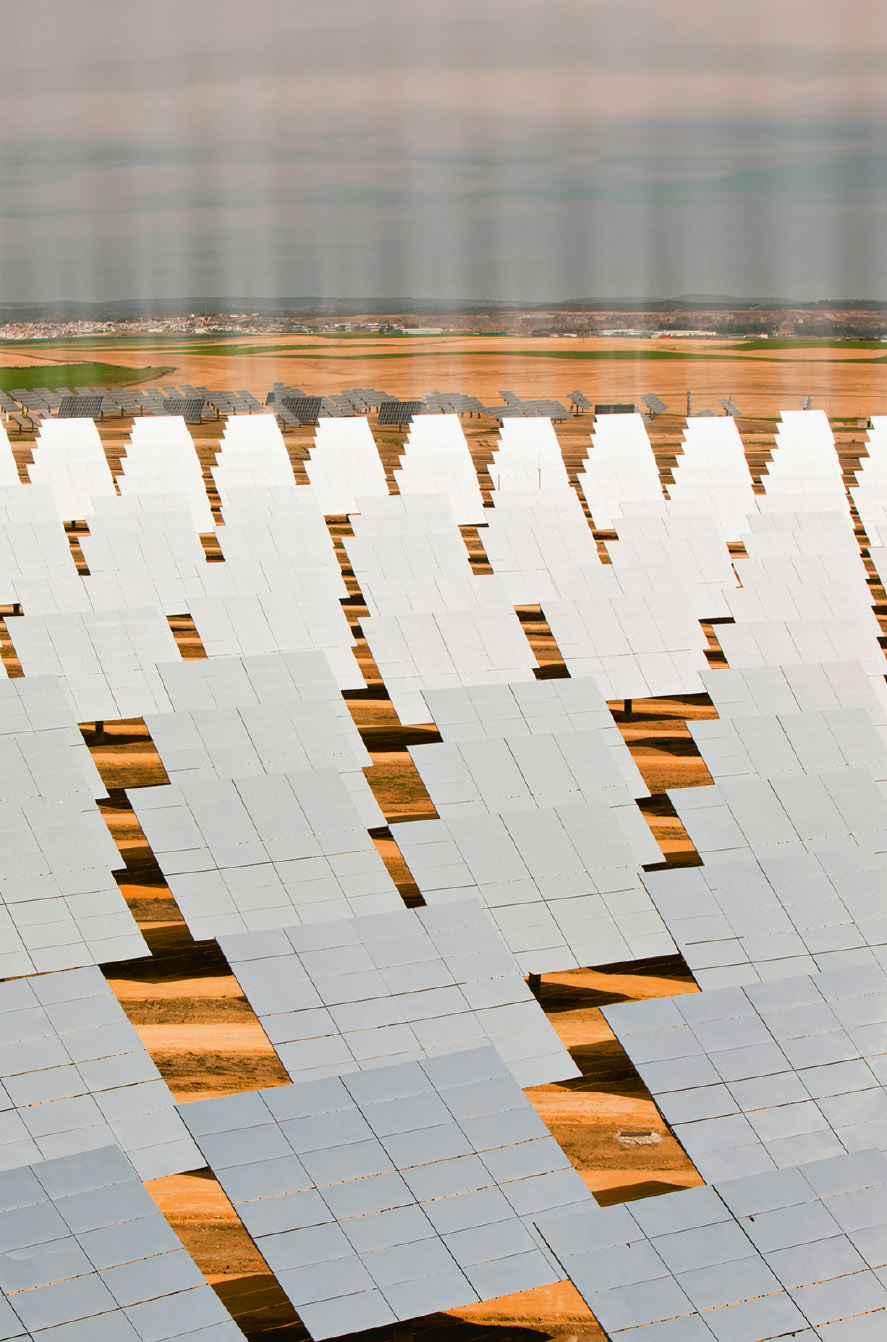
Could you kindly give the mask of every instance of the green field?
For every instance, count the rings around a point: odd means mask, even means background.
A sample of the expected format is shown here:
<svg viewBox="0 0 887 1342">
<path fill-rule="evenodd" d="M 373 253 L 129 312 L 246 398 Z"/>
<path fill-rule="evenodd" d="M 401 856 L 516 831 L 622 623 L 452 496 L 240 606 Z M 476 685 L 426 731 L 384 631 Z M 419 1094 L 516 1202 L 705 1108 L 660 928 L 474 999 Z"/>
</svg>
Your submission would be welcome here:
<svg viewBox="0 0 887 1342">
<path fill-rule="evenodd" d="M 196 353 L 217 356 L 275 353 L 288 350 L 317 347 L 277 343 L 262 345 L 242 344 L 242 338 L 234 335 L 228 337 L 215 333 L 210 336 L 159 334 L 154 336 L 142 335 L 59 337 L 36 340 L 2 341 L 2 348 L 48 348 L 54 351 L 77 353 L 82 349 L 95 350 L 121 349 L 168 349 L 172 353 Z M 378 341 L 405 340 L 411 338 L 402 333 L 322 332 L 317 334 L 316 339 L 333 343 L 347 342 L 372 344 Z M 433 337 L 442 340 L 446 336 Z"/>
<path fill-rule="evenodd" d="M 164 377 L 175 371 L 173 366 L 153 366 L 133 368 L 110 364 L 89 362 L 81 363 L 0 367 L 0 388 L 7 392 L 18 388 L 30 390 L 36 387 L 46 387 L 50 389 L 65 386 L 73 390 L 76 385 L 101 385 L 108 386 L 146 383 Z"/>
<path fill-rule="evenodd" d="M 776 349 L 790 350 L 795 349 L 859 349 L 868 350 L 885 348 L 885 343 L 879 340 L 853 339 L 841 339 L 830 337 L 813 337 L 807 338 L 781 337 L 783 338 L 754 339 L 738 342 L 733 348 L 739 350 L 752 351 Z"/>
<path fill-rule="evenodd" d="M 190 334 L 170 334 L 162 333 L 154 336 L 123 334 L 117 335 L 102 335 L 62 336 L 28 339 L 7 339 L 0 342 L 0 347 L 7 349 L 27 349 L 31 351 L 44 348 L 52 351 L 108 348 L 150 348 L 160 345 L 169 345 L 177 348 L 192 345 L 199 347 L 198 342 L 203 338 Z"/>
<path fill-rule="evenodd" d="M 316 345 L 271 344 L 254 346 L 223 342 L 219 343 L 175 347 L 170 353 L 193 353 L 208 356 L 219 357 L 265 355 L 317 349 Z"/>
<path fill-rule="evenodd" d="M 533 350 L 511 351 L 514 358 L 539 358 L 566 359 L 582 361 L 625 361 L 632 362 L 679 361 L 683 362 L 732 361 L 742 360 L 742 353 L 737 347 L 727 352 L 711 352 L 679 351 L 657 349 L 607 350 Z M 887 363 L 887 352 L 874 358 L 834 359 L 817 360 L 814 366 L 825 365 L 852 366 Z M 745 361 L 759 363 L 799 364 L 803 362 L 775 356 Z M 860 343 L 859 349 L 885 349 L 884 345 L 879 342 Z M 761 349 L 772 348 L 771 342 L 763 342 Z M 392 357 L 384 354 L 375 357 Z M 825 346 L 829 348 L 839 348 L 839 346 Z"/>
<path fill-rule="evenodd" d="M 514 360 L 539 359 L 605 363 L 612 362 L 644 363 L 649 362 L 674 362 L 695 363 L 713 361 L 735 361 L 743 357 L 738 351 L 722 352 L 702 352 L 656 348 L 630 349 L 601 349 L 589 350 L 560 347 L 545 349 L 518 349 L 482 350 L 482 357 L 495 356 Z M 426 350 L 368 351 L 363 354 L 357 354 L 318 350 L 316 346 L 293 346 L 282 349 L 280 359 L 353 361 L 432 358 L 438 360 L 454 359 L 467 363 L 473 357 L 471 351 L 457 350 Z M 818 363 L 847 364 L 852 365 L 887 362 L 887 353 L 874 359 L 822 360 Z M 774 356 L 754 360 L 755 363 L 771 363 L 790 364 L 797 361 Z"/>
<path fill-rule="evenodd" d="M 562 347 L 542 349 L 486 349 L 476 352 L 463 350 L 434 350 L 399 349 L 395 351 L 383 351 L 369 350 L 365 353 L 342 353 L 332 350 L 325 351 L 313 345 L 281 347 L 280 357 L 304 360 L 333 360 L 337 361 L 399 359 L 454 359 L 468 363 L 477 352 L 483 358 L 499 357 L 517 360 L 538 358 L 582 361 L 619 362 L 726 360 L 736 358 L 732 353 L 700 353 L 659 349 L 623 349 L 585 350 Z"/>
</svg>

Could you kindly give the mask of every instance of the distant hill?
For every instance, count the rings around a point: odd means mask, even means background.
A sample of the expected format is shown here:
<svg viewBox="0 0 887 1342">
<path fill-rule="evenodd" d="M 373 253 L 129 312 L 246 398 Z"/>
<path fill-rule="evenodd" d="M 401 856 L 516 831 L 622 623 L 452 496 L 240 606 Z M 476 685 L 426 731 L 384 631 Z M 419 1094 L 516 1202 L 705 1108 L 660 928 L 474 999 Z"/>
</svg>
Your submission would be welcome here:
<svg viewBox="0 0 887 1342">
<path fill-rule="evenodd" d="M 274 298 L 253 296 L 191 296 L 176 298 L 98 300 L 94 302 L 62 300 L 56 302 L 0 303 L 0 322 L 122 321 L 189 318 L 192 314 L 211 316 L 230 313 L 254 313 L 267 317 L 382 316 L 503 313 L 613 312 L 652 313 L 710 310 L 745 312 L 755 309 L 773 311 L 878 311 L 887 309 L 883 301 L 835 298 L 804 302 L 773 298 L 744 299 L 733 296 L 692 293 L 670 298 L 591 297 L 531 302 L 478 299 L 461 300 L 407 296 L 381 297 L 328 297 L 313 295 Z"/>
</svg>

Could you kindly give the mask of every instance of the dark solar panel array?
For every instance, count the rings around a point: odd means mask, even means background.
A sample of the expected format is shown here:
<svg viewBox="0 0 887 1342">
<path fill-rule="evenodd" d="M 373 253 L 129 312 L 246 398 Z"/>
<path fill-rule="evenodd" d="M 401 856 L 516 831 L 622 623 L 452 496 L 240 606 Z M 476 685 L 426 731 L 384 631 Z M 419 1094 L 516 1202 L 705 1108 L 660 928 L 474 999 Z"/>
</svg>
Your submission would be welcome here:
<svg viewBox="0 0 887 1342">
<path fill-rule="evenodd" d="M 377 422 L 379 426 L 399 426 L 408 425 L 412 418 L 422 413 L 425 408 L 424 401 L 402 401 L 392 400 L 383 402 L 379 407 Z"/>
<path fill-rule="evenodd" d="M 319 417 L 337 417 L 366 413 L 366 406 L 353 407 L 347 393 L 331 396 L 310 396 L 300 388 L 288 387 L 281 383 L 276 383 L 266 397 L 265 405 L 273 407 L 281 427 L 297 427 L 301 424 L 317 424 Z"/>
<path fill-rule="evenodd" d="M 190 396 L 172 395 L 167 398 L 162 413 L 171 416 L 181 416 L 188 423 L 200 423 L 203 417 L 205 399 L 201 396 Z"/>
<path fill-rule="evenodd" d="M 265 407 L 251 392 L 245 390 L 231 391 L 224 389 L 217 390 L 202 386 L 183 385 L 176 397 L 168 397 L 156 388 L 140 389 L 134 392 L 128 391 L 106 392 L 104 410 L 107 415 L 112 405 L 122 413 L 135 415 L 148 414 L 168 415 L 182 413 L 179 409 L 173 408 L 173 401 L 187 402 L 203 401 L 201 417 L 214 411 L 217 418 L 223 415 L 248 414 L 264 411 Z"/>
<path fill-rule="evenodd" d="M 638 406 L 634 403 L 596 403 L 594 407 L 594 412 L 595 416 L 618 414 L 631 414 L 638 413 Z"/>
<path fill-rule="evenodd" d="M 300 423 L 314 424 L 321 417 L 365 416 L 385 402 L 396 402 L 397 398 L 378 390 L 370 388 L 352 388 L 327 396 L 310 396 L 302 389 L 277 382 L 267 394 L 264 405 L 273 407 L 280 420 L 288 425 Z M 242 412 L 251 413 L 263 408 L 250 393 L 242 391 L 236 394 L 247 404 L 236 408 Z M 290 403 L 300 400 L 311 404 L 296 408 Z M 226 393 L 229 398 L 234 394 Z"/>
<path fill-rule="evenodd" d="M 328 396 L 310 396 L 301 389 L 276 382 L 263 403 L 245 389 L 234 391 L 190 385 L 138 388 L 77 387 L 14 389 L 11 396 L 0 392 L 0 406 L 22 431 L 35 427 L 44 416 L 100 418 L 106 416 L 180 415 L 190 423 L 200 422 L 206 414 L 220 418 L 227 415 L 250 414 L 273 408 L 282 428 L 294 428 L 302 424 L 316 424 L 320 417 L 366 416 L 378 408 L 378 425 L 403 426 L 420 413 L 441 413 L 488 416 L 501 422 L 506 418 L 545 417 L 557 421 L 569 419 L 570 413 L 560 402 L 550 399 L 522 400 L 513 390 L 502 390 L 503 403 L 486 406 L 479 398 L 459 392 L 429 391 L 422 400 L 402 401 L 386 392 L 371 388 L 349 388 Z M 593 410 L 596 415 L 639 412 L 643 408 L 633 403 L 592 403 L 583 392 L 576 390 L 569 393 L 571 411 Z M 668 406 L 654 394 L 642 398 L 651 416 L 665 412 Z M 736 416 L 740 411 L 725 397 L 719 403 L 727 413 Z M 803 408 L 810 408 L 812 397 L 802 400 Z"/>
<path fill-rule="evenodd" d="M 316 424 L 320 415 L 324 398 L 320 396 L 290 395 L 283 395 L 282 400 L 283 406 L 302 424 Z"/>
<path fill-rule="evenodd" d="M 101 393 L 97 394 L 88 393 L 78 394 L 68 393 L 62 397 L 58 411 L 58 417 L 63 419 L 84 418 L 96 419 L 102 417 L 103 397 Z"/>
</svg>

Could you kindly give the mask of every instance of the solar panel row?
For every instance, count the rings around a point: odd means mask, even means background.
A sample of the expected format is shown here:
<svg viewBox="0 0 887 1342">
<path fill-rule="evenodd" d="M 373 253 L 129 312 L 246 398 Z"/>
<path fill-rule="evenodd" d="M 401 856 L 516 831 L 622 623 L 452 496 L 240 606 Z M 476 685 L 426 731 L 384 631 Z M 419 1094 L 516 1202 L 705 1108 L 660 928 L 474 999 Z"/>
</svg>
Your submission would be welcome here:
<svg viewBox="0 0 887 1342">
<path fill-rule="evenodd" d="M 273 416 L 228 425 L 216 476 L 225 509 L 221 565 L 206 566 L 197 533 L 214 527 L 199 463 L 182 420 L 138 421 L 115 496 L 85 504 L 84 482 L 111 480 L 94 426 L 45 433 L 28 490 L 8 470 L 6 513 L 23 506 L 28 532 L 9 531 L 8 589 L 27 612 L 8 623 L 24 672 L 60 676 L 44 700 L 23 685 L 0 697 L 0 754 L 7 767 L 4 909 L 26 956 L 7 972 L 59 971 L 0 985 L 7 1155 L 13 1166 L 115 1140 L 148 1178 L 208 1161 L 313 1335 L 328 1336 L 547 1283 L 567 1269 L 614 1337 L 770 1336 L 774 1329 L 838 1338 L 883 1321 L 883 1159 L 856 1152 L 885 1145 L 884 1028 L 884 661 L 828 423 L 821 415 L 783 416 L 761 500 L 754 495 L 733 420 L 690 422 L 667 498 L 639 415 L 601 417 L 581 482 L 596 527 L 619 531 L 604 566 L 570 488 L 554 430 L 505 392 L 488 529 L 493 578 L 474 578 L 456 521 L 479 520 L 477 479 L 459 426 L 413 422 L 400 475 L 432 486 L 454 467 L 445 505 L 413 490 L 392 501 L 367 420 L 336 418 L 375 398 L 389 417 L 404 409 L 367 390 L 322 401 L 307 490 L 297 487 Z M 195 937 L 221 935 L 231 963 L 295 1083 L 289 1087 L 179 1107 L 196 1149 L 98 970 L 62 967 L 140 949 L 109 898 L 115 851 L 93 805 L 99 783 L 74 732 L 76 719 L 147 715 L 174 781 L 128 795 Z M 600 1210 L 517 1088 L 576 1074 L 521 975 L 670 953 L 682 949 L 704 992 L 606 1013 L 703 1175 L 728 1182 L 612 1213 Z M 361 774 L 367 760 L 337 687 L 363 684 L 339 601 L 345 590 L 323 515 L 353 514 L 348 554 L 372 613 L 362 629 L 403 722 L 436 720 L 445 743 L 413 750 L 441 819 L 391 828 L 428 905 L 407 911 L 366 830 L 382 818 Z M 695 729 L 716 783 L 669 794 L 704 865 L 642 873 L 662 855 L 634 802 L 640 782 L 603 699 L 709 688 L 723 720 Z M 513 603 L 539 601 L 569 667 L 586 681 L 539 682 Z M 97 1287 L 74 1287 L 87 1336 L 129 1336 L 122 1324 Z M 161 613 L 182 599 L 210 658 L 183 664 Z M 733 670 L 709 674 L 698 618 L 728 611 L 736 623 L 717 627 Z M 117 573 L 152 585 L 145 610 L 103 611 Z M 59 516 L 89 517 L 88 579 L 77 578 Z M 204 1318 L 180 1298 L 179 1329 L 199 1336 Z M 47 1284 L 9 1276 L 15 1298 Z M 206 389 L 183 387 L 156 394 L 200 400 Z M 63 619 L 40 605 L 83 600 Z M 733 568 L 724 542 L 739 538 L 746 549 Z M 45 1309 L 37 1331 L 72 1319 Z"/>
</svg>

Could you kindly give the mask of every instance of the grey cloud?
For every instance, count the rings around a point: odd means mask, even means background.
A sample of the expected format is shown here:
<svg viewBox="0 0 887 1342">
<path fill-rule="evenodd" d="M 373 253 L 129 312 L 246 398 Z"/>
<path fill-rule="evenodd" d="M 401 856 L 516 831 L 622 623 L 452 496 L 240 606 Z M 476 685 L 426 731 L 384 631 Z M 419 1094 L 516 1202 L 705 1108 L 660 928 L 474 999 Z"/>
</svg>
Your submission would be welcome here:
<svg viewBox="0 0 887 1342">
<path fill-rule="evenodd" d="M 565 0 L 332 0 L 316 5 L 294 4 L 289 0 L 216 0 L 154 0 L 149 14 L 133 0 L 92 0 L 88 12 L 63 0 L 32 0 L 4 17 L 5 46 L 24 58 L 5 67 L 5 87 L 39 97 L 87 88 L 167 88 L 204 79 L 236 85 L 258 69 L 271 76 L 284 73 L 296 83 L 308 72 L 322 71 L 333 81 L 371 68 L 376 74 L 514 71 L 556 71 L 568 65 L 664 78 L 694 72 L 775 73 L 788 80 L 806 80 L 843 71 L 882 72 L 887 64 L 887 44 L 877 8 L 870 4 L 872 27 L 866 44 L 843 42 L 839 27 L 826 45 L 811 45 L 805 23 L 796 24 L 789 41 L 773 39 L 772 16 L 754 18 L 739 0 L 719 0 L 719 10 L 734 15 L 728 40 L 714 40 L 696 20 L 698 7 L 678 0 L 664 6 L 652 0 L 595 0 L 576 6 Z"/>
<path fill-rule="evenodd" d="M 575 280 L 585 293 L 701 290 L 803 293 L 837 279 L 883 292 L 881 204 L 887 176 L 880 135 L 887 104 L 887 39 L 876 0 L 847 0 L 839 30 L 831 0 L 717 0 L 351 0 L 311 5 L 275 0 L 155 0 L 148 11 L 134 0 L 93 0 L 87 10 L 64 0 L 31 0 L 4 17 L 5 68 L 0 93 L 0 283 L 11 296 L 215 291 L 408 292 L 544 297 L 569 292 Z"/>
</svg>

